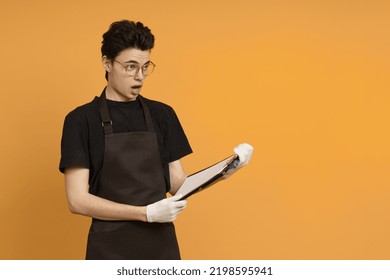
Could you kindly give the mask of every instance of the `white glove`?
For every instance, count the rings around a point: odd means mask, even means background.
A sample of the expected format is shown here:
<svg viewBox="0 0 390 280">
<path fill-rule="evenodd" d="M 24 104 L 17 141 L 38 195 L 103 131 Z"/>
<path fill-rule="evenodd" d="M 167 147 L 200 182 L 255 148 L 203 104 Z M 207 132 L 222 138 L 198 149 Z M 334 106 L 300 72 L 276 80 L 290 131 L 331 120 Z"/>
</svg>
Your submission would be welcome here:
<svg viewBox="0 0 390 280">
<path fill-rule="evenodd" d="M 242 143 L 244 144 L 240 144 L 234 148 L 234 153 L 238 155 L 240 161 L 236 168 L 230 169 L 223 175 L 223 178 L 226 179 L 230 177 L 233 174 L 239 169 L 243 167 L 248 164 L 252 156 L 253 150 L 254 148 L 250 145 L 246 143 Z"/>
<path fill-rule="evenodd" d="M 182 197 L 181 193 L 180 195 L 169 197 L 171 198 L 166 198 L 149 205 L 147 205 L 146 209 L 147 221 L 150 223 L 156 222 L 159 223 L 165 223 L 174 221 L 180 212 L 185 208 L 187 204 L 187 200 L 177 201 Z"/>
<path fill-rule="evenodd" d="M 240 168 L 248 164 L 252 156 L 254 148 L 249 144 L 245 143 L 241 144 L 240 144 L 234 148 L 234 153 L 238 155 L 239 157 L 240 162 L 237 168 Z"/>
</svg>

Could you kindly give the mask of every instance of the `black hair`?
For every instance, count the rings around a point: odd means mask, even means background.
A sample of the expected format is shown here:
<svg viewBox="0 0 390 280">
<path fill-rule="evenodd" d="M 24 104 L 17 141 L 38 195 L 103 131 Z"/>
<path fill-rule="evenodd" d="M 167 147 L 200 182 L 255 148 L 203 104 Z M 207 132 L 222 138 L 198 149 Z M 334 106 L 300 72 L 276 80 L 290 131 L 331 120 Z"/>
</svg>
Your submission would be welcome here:
<svg viewBox="0 0 390 280">
<path fill-rule="evenodd" d="M 109 28 L 108 31 L 103 34 L 103 39 L 101 49 L 102 56 L 105 56 L 109 59 L 114 59 L 119 53 L 125 49 L 130 48 L 134 48 L 139 49 L 143 51 L 147 50 L 151 50 L 154 46 L 154 36 L 151 31 L 148 27 L 143 25 L 143 23 L 126 20 L 120 20 L 112 23 Z M 106 72 L 105 76 L 107 81 L 108 77 L 108 73 Z"/>
</svg>

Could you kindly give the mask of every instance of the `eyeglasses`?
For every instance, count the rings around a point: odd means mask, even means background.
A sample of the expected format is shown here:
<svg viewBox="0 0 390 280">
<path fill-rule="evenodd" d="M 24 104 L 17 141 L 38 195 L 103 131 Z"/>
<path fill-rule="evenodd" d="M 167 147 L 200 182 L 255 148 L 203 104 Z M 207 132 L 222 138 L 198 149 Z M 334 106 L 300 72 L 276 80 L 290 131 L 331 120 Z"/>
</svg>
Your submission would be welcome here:
<svg viewBox="0 0 390 280">
<path fill-rule="evenodd" d="M 140 69 L 142 69 L 143 76 L 144 75 L 146 76 L 151 75 L 156 65 L 152 62 L 150 61 L 145 64 L 141 66 L 140 66 L 136 63 L 124 64 L 116 60 L 113 60 L 113 61 L 118 63 L 122 66 L 124 67 L 125 73 L 126 75 L 130 77 L 135 76 L 137 75 Z"/>
</svg>

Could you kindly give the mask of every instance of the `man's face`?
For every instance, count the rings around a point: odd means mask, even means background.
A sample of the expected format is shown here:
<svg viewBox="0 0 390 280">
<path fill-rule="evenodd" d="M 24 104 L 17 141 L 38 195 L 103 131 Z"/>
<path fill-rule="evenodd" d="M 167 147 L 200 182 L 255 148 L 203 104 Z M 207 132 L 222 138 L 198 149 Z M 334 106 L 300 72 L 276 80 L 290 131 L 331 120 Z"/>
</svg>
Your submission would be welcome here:
<svg viewBox="0 0 390 280">
<path fill-rule="evenodd" d="M 140 92 L 144 82 L 145 78 L 142 68 L 150 63 L 150 51 L 148 50 L 144 51 L 133 48 L 129 48 L 120 52 L 118 56 L 111 60 L 103 57 L 103 64 L 108 73 L 108 84 L 106 92 L 107 98 L 116 101 L 131 101 L 136 99 Z M 139 71 L 134 76 L 130 76 L 126 73 L 126 69 L 137 69 L 138 67 Z"/>
</svg>

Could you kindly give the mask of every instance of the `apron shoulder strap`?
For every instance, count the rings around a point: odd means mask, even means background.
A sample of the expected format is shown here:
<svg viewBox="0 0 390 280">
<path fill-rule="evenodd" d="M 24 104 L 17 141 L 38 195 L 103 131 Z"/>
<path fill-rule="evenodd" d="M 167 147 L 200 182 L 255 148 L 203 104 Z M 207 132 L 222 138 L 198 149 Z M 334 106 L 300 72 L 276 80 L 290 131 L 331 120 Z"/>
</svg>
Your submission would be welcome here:
<svg viewBox="0 0 390 280">
<path fill-rule="evenodd" d="M 105 91 L 104 89 L 100 97 L 99 98 L 99 108 L 102 124 L 102 125 L 104 129 L 104 133 L 105 135 L 112 134 L 113 132 L 113 128 L 111 119 L 109 113 L 108 106 L 105 93 Z"/>
<path fill-rule="evenodd" d="M 145 102 L 144 98 L 140 95 L 138 97 L 142 106 L 144 113 L 145 119 L 148 129 L 149 132 L 155 132 L 154 127 L 152 120 L 151 114 L 149 109 Z"/>
</svg>

